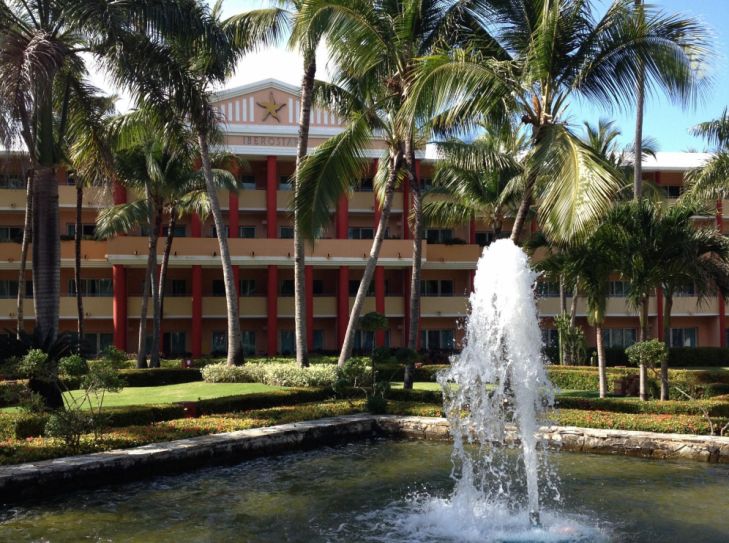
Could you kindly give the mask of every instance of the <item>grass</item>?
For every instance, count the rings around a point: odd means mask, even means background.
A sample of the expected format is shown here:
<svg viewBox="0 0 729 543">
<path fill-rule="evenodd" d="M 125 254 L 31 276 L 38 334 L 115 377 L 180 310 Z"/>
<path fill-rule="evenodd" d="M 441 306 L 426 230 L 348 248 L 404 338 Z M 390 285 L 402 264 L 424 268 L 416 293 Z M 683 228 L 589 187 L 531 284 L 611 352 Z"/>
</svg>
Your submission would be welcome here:
<svg viewBox="0 0 729 543">
<path fill-rule="evenodd" d="M 194 401 L 200 399 L 208 399 L 221 397 L 279 390 L 284 388 L 255 383 L 221 383 L 191 382 L 172 385 L 149 387 L 129 387 L 115 393 L 107 393 L 104 399 L 104 406 L 109 407 L 151 404 L 172 403 L 184 401 Z M 77 395 L 82 393 L 77 390 L 65 394 Z"/>
<path fill-rule="evenodd" d="M 420 390 L 439 391 L 440 387 L 438 383 L 434 382 L 414 382 L 412 387 L 416 390 Z M 399 381 L 397 382 L 391 382 L 390 384 L 391 388 L 396 389 L 403 389 L 403 383 Z"/>
</svg>

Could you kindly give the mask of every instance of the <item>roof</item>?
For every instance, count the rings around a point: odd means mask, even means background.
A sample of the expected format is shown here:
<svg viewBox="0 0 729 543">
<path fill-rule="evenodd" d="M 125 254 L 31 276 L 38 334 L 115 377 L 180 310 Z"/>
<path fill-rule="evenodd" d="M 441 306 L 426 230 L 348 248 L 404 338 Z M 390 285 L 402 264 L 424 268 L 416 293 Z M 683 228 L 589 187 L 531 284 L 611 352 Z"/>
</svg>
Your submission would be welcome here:
<svg viewBox="0 0 729 543">
<path fill-rule="evenodd" d="M 642 163 L 644 171 L 685 171 L 697 168 L 703 166 L 713 155 L 709 153 L 687 152 L 657 152 L 655 157 L 649 156 L 644 158 Z"/>
</svg>

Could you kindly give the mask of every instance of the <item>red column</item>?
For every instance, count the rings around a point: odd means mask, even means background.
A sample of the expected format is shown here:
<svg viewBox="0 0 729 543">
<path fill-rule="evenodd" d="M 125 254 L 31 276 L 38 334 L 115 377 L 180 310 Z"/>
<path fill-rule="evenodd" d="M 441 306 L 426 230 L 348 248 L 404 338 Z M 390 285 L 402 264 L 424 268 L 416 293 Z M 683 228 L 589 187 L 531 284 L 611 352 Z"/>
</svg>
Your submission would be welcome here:
<svg viewBox="0 0 729 543">
<path fill-rule="evenodd" d="M 410 321 L 409 309 L 410 295 L 410 279 L 411 269 L 403 269 L 403 299 L 404 315 L 403 320 L 402 343 L 402 347 L 408 347 L 408 340 Z"/>
<path fill-rule="evenodd" d="M 725 304 L 724 298 L 719 293 L 718 297 L 719 329 L 719 345 L 722 347 L 726 347 L 726 332 L 725 334 L 726 327 Z M 721 199 L 718 199 L 716 206 L 716 222 L 717 228 L 720 233 L 723 233 L 723 204 Z"/>
<path fill-rule="evenodd" d="M 229 238 L 239 238 L 239 197 L 237 192 L 229 192 Z"/>
<path fill-rule="evenodd" d="M 198 238 L 202 236 L 202 226 L 200 216 L 194 213 L 191 218 L 191 237 L 195 237 Z"/>
<path fill-rule="evenodd" d="M 124 186 L 117 182 L 114 182 L 113 187 L 113 203 L 116 205 L 126 203 L 127 198 L 126 189 Z"/>
<path fill-rule="evenodd" d="M 664 326 L 663 307 L 664 300 L 663 296 L 663 292 L 661 288 L 657 288 L 656 291 L 657 326 L 657 337 L 660 341 L 664 341 L 664 335 L 663 330 Z"/>
<path fill-rule="evenodd" d="M 337 203 L 336 216 L 336 239 L 348 239 L 348 200 L 347 195 L 342 195 Z"/>
<path fill-rule="evenodd" d="M 476 244 L 476 224 L 474 219 L 472 219 L 469 224 L 469 243 L 472 244 Z"/>
<path fill-rule="evenodd" d="M 277 197 L 278 183 L 277 160 L 277 156 L 267 156 L 267 176 L 266 195 L 267 217 L 267 237 L 273 239 L 277 238 Z"/>
<path fill-rule="evenodd" d="M 197 358 L 202 356 L 202 269 L 200 265 L 192 265 L 192 284 L 191 288 L 192 300 L 192 320 L 191 343 L 191 352 L 193 357 Z"/>
<path fill-rule="evenodd" d="M 337 299 L 337 333 L 338 347 L 342 346 L 346 332 L 349 316 L 349 266 L 343 266 L 339 268 Z"/>
<path fill-rule="evenodd" d="M 305 268 L 305 286 L 306 308 L 306 317 L 307 345 L 310 350 L 311 349 L 314 341 L 314 306 L 313 299 L 314 295 L 313 290 L 313 267 L 308 264 Z"/>
<path fill-rule="evenodd" d="M 375 278 L 375 308 L 378 313 L 385 314 L 385 278 L 384 267 L 380 266 L 376 266 L 374 280 Z M 376 347 L 383 347 L 385 342 L 385 333 L 384 330 L 375 332 L 375 343 Z"/>
<path fill-rule="evenodd" d="M 117 349 L 127 352 L 127 304 L 126 271 L 124 266 L 114 264 L 112 268 L 113 291 L 114 291 L 112 312 L 113 320 L 113 326 L 114 344 Z"/>
<path fill-rule="evenodd" d="M 269 357 L 275 356 L 277 352 L 278 320 L 278 266 L 270 265 L 268 267 L 267 316 L 267 353 Z"/>
</svg>

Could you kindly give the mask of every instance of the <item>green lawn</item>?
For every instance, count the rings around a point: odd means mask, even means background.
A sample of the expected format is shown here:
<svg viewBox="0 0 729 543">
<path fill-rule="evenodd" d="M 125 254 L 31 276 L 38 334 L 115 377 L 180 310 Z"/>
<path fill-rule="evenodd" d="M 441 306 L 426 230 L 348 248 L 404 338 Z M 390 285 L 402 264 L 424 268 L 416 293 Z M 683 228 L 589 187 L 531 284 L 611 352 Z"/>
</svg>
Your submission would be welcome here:
<svg viewBox="0 0 729 543">
<path fill-rule="evenodd" d="M 220 397 L 278 390 L 284 388 L 255 383 L 207 383 L 201 381 L 171 385 L 150 387 L 127 387 L 116 393 L 108 393 L 104 399 L 104 405 L 108 407 L 115 406 L 139 405 L 148 404 L 171 403 L 183 401 L 194 401 L 200 399 L 207 399 Z M 79 391 L 71 391 L 71 394 L 79 394 Z"/>
<path fill-rule="evenodd" d="M 440 385 L 436 382 L 414 382 L 412 387 L 416 390 L 423 390 L 440 391 Z M 404 384 L 400 381 L 396 382 L 391 382 L 390 384 L 392 389 L 402 389 Z"/>
</svg>

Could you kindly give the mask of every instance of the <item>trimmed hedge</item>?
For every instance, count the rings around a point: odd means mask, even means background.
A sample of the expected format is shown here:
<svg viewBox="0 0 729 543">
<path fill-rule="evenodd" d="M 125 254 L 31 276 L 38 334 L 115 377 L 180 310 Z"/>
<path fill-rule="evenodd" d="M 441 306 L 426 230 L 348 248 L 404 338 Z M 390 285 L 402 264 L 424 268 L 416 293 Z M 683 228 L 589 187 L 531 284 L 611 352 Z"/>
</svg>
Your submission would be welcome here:
<svg viewBox="0 0 729 543">
<path fill-rule="evenodd" d="M 434 382 L 438 372 L 449 367 L 449 365 L 444 365 L 430 364 L 415 368 L 415 372 L 414 377 L 415 381 L 424 382 Z M 376 366 L 380 378 L 392 381 L 402 381 L 404 378 L 404 365 L 398 364 L 380 364 Z"/>
<path fill-rule="evenodd" d="M 28 380 L 14 380 L 0 381 L 0 407 L 4 407 L 16 405 L 21 395 L 27 390 Z"/>
<path fill-rule="evenodd" d="M 142 387 L 159 386 L 199 381 L 203 380 L 200 369 L 193 368 L 189 369 L 181 368 L 152 368 L 150 369 L 123 369 L 119 371 L 119 375 L 123 378 L 127 387 Z"/>
<path fill-rule="evenodd" d="M 618 413 L 676 415 L 703 415 L 703 407 L 711 417 L 729 417 L 729 402 L 724 401 L 702 400 L 691 402 L 673 400 L 669 401 L 652 401 L 644 402 L 637 399 L 614 399 L 610 398 L 600 399 L 572 397 L 559 397 L 556 407 L 560 409 L 571 409 L 597 411 L 606 411 Z"/>
<path fill-rule="evenodd" d="M 202 369 L 202 374 L 204 381 L 212 383 L 261 383 L 273 386 L 304 387 L 317 387 L 332 386 L 339 379 L 339 373 L 336 365 L 326 364 L 313 365 L 307 368 L 302 368 L 295 363 L 252 363 L 239 366 L 229 366 L 225 364 L 217 364 L 209 365 Z M 363 365 L 358 365 L 360 379 L 369 377 L 369 369 Z"/>
</svg>

